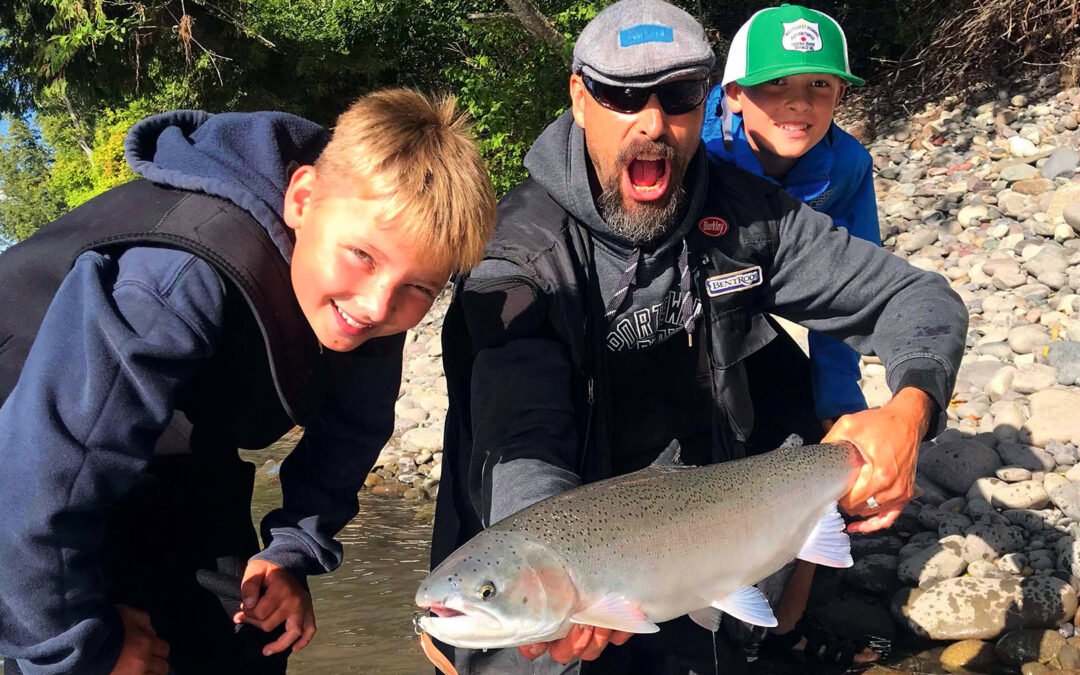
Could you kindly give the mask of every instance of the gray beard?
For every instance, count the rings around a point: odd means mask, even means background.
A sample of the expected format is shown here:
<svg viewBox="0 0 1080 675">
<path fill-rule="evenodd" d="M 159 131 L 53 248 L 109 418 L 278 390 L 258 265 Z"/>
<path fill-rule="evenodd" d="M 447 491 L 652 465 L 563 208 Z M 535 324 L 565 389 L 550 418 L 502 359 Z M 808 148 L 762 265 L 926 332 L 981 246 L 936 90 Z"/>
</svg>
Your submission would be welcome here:
<svg viewBox="0 0 1080 675">
<path fill-rule="evenodd" d="M 605 186 L 596 201 L 599 213 L 612 231 L 628 240 L 635 246 L 641 246 L 657 241 L 673 229 L 680 214 L 685 200 L 686 192 L 681 180 L 673 186 L 669 186 L 669 195 L 664 204 L 660 205 L 656 202 L 635 202 L 635 213 L 631 213 L 624 209 L 618 177 L 614 184 Z"/>
</svg>

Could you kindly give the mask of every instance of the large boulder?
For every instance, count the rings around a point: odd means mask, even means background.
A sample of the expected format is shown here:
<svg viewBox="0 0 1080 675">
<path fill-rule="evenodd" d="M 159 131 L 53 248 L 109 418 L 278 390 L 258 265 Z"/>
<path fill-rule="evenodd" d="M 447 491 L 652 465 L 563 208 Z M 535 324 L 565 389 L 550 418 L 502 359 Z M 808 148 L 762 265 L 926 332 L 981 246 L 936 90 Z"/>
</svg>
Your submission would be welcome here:
<svg viewBox="0 0 1080 675">
<path fill-rule="evenodd" d="M 919 636 L 940 640 L 995 639 L 1008 631 L 1023 628 L 1054 628 L 1072 618 L 1077 609 L 1077 593 L 1072 587 L 1059 579 L 1049 576 L 1034 576 L 1021 579 L 998 579 L 965 577 L 945 580 L 924 591 L 908 603 L 901 615 L 908 629 Z"/>
</svg>

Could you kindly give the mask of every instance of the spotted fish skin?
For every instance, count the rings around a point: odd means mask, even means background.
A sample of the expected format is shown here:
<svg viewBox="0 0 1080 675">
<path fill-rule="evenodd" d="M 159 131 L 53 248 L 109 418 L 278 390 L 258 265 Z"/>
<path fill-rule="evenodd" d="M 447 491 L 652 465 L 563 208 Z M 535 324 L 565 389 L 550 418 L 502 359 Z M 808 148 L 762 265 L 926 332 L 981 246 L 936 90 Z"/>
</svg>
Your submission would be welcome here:
<svg viewBox="0 0 1080 675">
<path fill-rule="evenodd" d="M 433 635 L 461 647 L 513 646 L 558 637 L 570 629 L 570 617 L 615 592 L 655 624 L 701 609 L 772 574 L 796 557 L 822 517 L 850 487 L 863 461 L 854 446 L 844 443 L 783 448 L 745 459 L 702 467 L 654 467 L 580 487 L 544 500 L 498 522 L 466 543 L 429 576 L 416 595 L 418 606 L 446 606 L 485 614 L 475 627 L 458 616 L 454 628 L 468 635 L 441 636 L 437 631 L 452 620 L 429 621 Z M 496 596 L 471 603 L 465 597 L 489 580 L 497 589 Z"/>
</svg>

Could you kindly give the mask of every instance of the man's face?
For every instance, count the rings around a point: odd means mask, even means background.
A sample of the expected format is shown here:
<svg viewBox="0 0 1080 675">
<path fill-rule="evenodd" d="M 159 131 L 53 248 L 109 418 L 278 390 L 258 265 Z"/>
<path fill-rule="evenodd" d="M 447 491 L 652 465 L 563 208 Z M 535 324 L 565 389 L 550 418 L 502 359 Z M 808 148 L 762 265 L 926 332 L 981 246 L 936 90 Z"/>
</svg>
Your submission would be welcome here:
<svg viewBox="0 0 1080 675">
<path fill-rule="evenodd" d="M 785 174 L 807 152 L 823 138 L 830 126 L 835 108 L 847 87 L 842 79 L 832 74 L 797 74 L 746 87 L 731 82 L 726 88 L 729 108 L 736 113 L 741 113 L 749 141 L 768 175 Z"/>
<path fill-rule="evenodd" d="M 296 234 L 291 266 L 293 288 L 302 311 L 322 345 L 334 351 L 347 351 L 357 348 L 369 339 L 403 332 L 419 323 L 449 278 L 448 272 L 427 264 L 396 218 L 385 218 L 387 202 L 385 198 L 358 195 L 351 191 L 332 186 L 318 177 L 313 166 L 302 166 L 293 174 L 286 196 L 284 214 L 286 223 Z"/>
<path fill-rule="evenodd" d="M 678 215 L 686 170 L 698 147 L 704 115 L 703 104 L 684 114 L 669 114 L 663 110 L 656 94 L 651 95 L 643 108 L 633 113 L 617 112 L 599 103 L 587 89 L 581 74 L 573 74 L 570 81 L 573 114 L 576 124 L 584 131 L 587 149 L 600 191 L 596 201 L 606 221 L 613 229 L 639 244 L 656 239 L 670 229 Z"/>
</svg>

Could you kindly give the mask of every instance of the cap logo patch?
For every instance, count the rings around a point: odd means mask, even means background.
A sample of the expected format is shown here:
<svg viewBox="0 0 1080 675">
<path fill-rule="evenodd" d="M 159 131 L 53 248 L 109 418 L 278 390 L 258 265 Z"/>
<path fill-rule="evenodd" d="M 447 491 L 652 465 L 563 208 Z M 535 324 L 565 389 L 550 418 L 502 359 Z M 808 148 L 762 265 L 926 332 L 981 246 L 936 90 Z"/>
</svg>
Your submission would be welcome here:
<svg viewBox="0 0 1080 675">
<path fill-rule="evenodd" d="M 708 296 L 713 298 L 761 285 L 763 279 L 761 266 L 755 266 L 747 269 L 727 274 L 710 277 L 706 280 L 706 289 Z"/>
<path fill-rule="evenodd" d="M 799 19 L 793 23 L 782 22 L 784 31 L 782 39 L 782 46 L 784 50 L 801 52 L 820 51 L 822 47 L 821 36 L 818 23 L 810 22 L 804 19 Z"/>
<path fill-rule="evenodd" d="M 656 24 L 640 24 L 619 31 L 619 39 L 620 47 L 629 47 L 647 43 L 656 42 L 670 43 L 674 41 L 673 27 Z"/>
<path fill-rule="evenodd" d="M 710 216 L 702 219 L 698 225 L 701 232 L 707 236 L 716 237 L 723 236 L 728 230 L 728 222 L 722 218 L 714 216 Z"/>
</svg>

